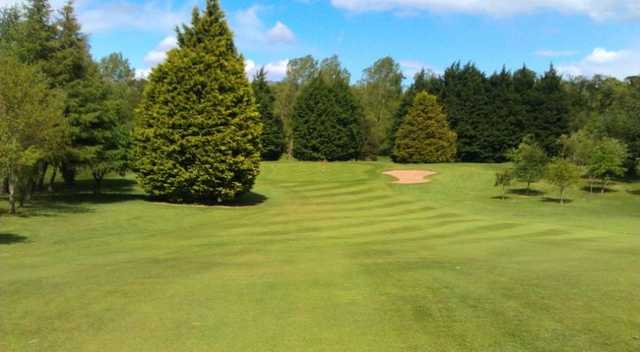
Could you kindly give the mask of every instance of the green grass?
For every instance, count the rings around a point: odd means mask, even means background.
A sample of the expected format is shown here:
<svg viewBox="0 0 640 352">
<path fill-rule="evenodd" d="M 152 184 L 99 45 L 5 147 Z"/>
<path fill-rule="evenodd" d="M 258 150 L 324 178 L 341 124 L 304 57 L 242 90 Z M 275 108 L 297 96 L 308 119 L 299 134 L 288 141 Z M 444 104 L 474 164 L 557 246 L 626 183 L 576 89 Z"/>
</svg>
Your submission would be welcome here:
<svg viewBox="0 0 640 352">
<path fill-rule="evenodd" d="M 496 165 L 464 164 L 421 166 L 441 173 L 429 184 L 404 186 L 394 185 L 380 172 L 397 167 L 389 163 L 265 163 L 254 192 L 239 205 L 224 207 L 178 206 L 146 202 L 131 180 L 109 180 L 110 193 L 97 199 L 85 193 L 37 201 L 19 217 L 0 216 L 0 351 L 470 351 L 640 351 L 640 184 L 620 183 L 602 197 L 574 189 L 568 206 L 543 200 L 556 194 L 552 188 L 537 186 L 544 196 L 511 195 L 509 200 L 492 199 L 500 193 L 492 187 Z"/>
</svg>

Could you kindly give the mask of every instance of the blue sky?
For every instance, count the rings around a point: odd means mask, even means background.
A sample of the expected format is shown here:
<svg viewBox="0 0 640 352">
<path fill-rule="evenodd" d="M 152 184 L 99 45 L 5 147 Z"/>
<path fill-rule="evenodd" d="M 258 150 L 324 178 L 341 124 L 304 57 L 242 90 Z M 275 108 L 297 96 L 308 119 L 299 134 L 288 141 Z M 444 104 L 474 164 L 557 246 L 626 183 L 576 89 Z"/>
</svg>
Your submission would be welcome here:
<svg viewBox="0 0 640 352">
<path fill-rule="evenodd" d="M 621 77 L 640 73 L 640 1 L 636 0 L 220 0 L 236 36 L 236 44 L 247 60 L 248 70 L 266 64 L 272 79 L 282 78 L 288 59 L 310 54 L 320 59 L 337 53 L 355 81 L 360 78 L 362 70 L 379 58 L 388 55 L 400 62 L 406 74 L 411 75 L 422 66 L 440 72 L 455 60 L 472 61 L 489 73 L 505 65 L 513 70 L 525 63 L 536 71 L 542 71 L 552 62 L 565 74 L 589 76 L 598 73 Z M 188 20 L 192 6 L 204 4 L 204 0 L 75 0 L 84 30 L 90 35 L 93 56 L 100 57 L 116 50 L 125 54 L 140 72 L 146 72 L 163 59 L 164 52 L 175 45 L 173 29 L 177 24 Z M 21 0 L 0 0 L 1 5 Z M 53 0 L 54 6 L 59 6 L 62 0 Z"/>
</svg>

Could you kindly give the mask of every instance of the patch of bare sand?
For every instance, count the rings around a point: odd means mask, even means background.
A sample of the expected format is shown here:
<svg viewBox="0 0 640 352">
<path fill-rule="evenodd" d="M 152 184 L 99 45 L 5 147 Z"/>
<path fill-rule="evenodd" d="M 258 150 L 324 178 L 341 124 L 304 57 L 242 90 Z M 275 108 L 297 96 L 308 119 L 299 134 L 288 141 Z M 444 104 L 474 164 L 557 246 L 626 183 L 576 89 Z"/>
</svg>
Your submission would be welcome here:
<svg viewBox="0 0 640 352">
<path fill-rule="evenodd" d="M 427 183 L 431 181 L 428 177 L 436 175 L 437 173 L 431 171 L 421 170 L 392 170 L 383 172 L 383 174 L 396 178 L 395 184 L 416 184 Z"/>
</svg>

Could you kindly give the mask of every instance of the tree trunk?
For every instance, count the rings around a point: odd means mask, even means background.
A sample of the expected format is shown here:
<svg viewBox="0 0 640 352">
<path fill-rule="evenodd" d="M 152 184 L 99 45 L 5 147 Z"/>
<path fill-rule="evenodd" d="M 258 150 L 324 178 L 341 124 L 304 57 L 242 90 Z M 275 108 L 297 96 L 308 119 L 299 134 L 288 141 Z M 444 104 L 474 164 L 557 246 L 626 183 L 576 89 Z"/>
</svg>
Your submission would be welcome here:
<svg viewBox="0 0 640 352">
<path fill-rule="evenodd" d="M 561 197 L 560 199 L 561 205 L 564 205 L 564 200 L 565 190 L 563 187 L 561 190 Z"/>
<path fill-rule="evenodd" d="M 46 174 L 48 170 L 49 166 L 49 162 L 43 162 L 41 166 L 36 188 L 35 187 L 36 191 L 40 192 L 44 191 L 44 186 Z"/>
<path fill-rule="evenodd" d="M 54 190 L 54 185 L 57 174 L 57 169 L 58 168 L 54 167 L 52 169 L 52 174 L 49 181 L 48 190 L 49 192 L 53 192 Z"/>
<path fill-rule="evenodd" d="M 75 168 L 72 164 L 66 163 L 62 163 L 61 168 L 60 166 L 61 171 L 64 181 L 66 187 L 70 188 L 74 186 L 75 184 L 75 180 L 76 172 Z"/>
<path fill-rule="evenodd" d="M 16 186 L 16 181 L 12 178 L 14 177 L 9 177 L 8 184 L 9 201 L 10 205 L 10 214 L 15 215 L 16 213 L 16 198 L 15 194 Z"/>
<path fill-rule="evenodd" d="M 94 176 L 94 194 L 96 195 L 100 195 L 101 193 L 101 189 L 102 177 L 96 178 Z"/>
<path fill-rule="evenodd" d="M 605 192 L 605 188 L 606 189 L 608 184 L 608 180 L 606 177 L 602 182 L 601 194 L 602 196 Z"/>
<path fill-rule="evenodd" d="M 8 194 L 9 192 L 9 178 L 7 177 L 2 180 L 2 193 Z"/>
<path fill-rule="evenodd" d="M 531 183 L 529 180 L 527 183 L 527 194 L 531 194 Z"/>
</svg>

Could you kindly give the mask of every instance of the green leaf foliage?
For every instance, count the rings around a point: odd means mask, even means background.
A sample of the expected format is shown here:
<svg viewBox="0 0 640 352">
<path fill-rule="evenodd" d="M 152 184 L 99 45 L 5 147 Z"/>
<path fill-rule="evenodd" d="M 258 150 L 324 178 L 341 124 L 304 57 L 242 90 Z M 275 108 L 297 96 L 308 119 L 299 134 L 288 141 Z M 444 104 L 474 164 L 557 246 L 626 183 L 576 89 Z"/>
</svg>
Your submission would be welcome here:
<svg viewBox="0 0 640 352">
<path fill-rule="evenodd" d="M 136 169 L 139 180 L 145 190 L 154 197 L 174 202 L 189 201 L 212 202 L 230 200 L 251 189 L 259 172 L 261 123 L 249 83 L 245 75 L 243 59 L 234 46 L 233 38 L 217 0 L 208 0 L 204 13 L 194 9 L 191 25 L 182 27 L 178 32 L 178 48 L 169 52 L 166 62 L 154 69 L 150 76 L 140 108 L 135 134 L 136 142 Z"/>
<path fill-rule="evenodd" d="M 331 75 L 332 82 L 327 76 L 318 75 L 307 85 L 303 89 L 294 107 L 294 157 L 300 160 L 318 160 L 335 161 L 356 159 L 360 157 L 364 139 L 361 126 L 363 119 L 362 112 L 350 90 L 348 83 Z"/>
<path fill-rule="evenodd" d="M 284 127 L 282 119 L 274 114 L 274 106 L 275 98 L 272 90 L 267 81 L 267 74 L 263 67 L 256 74 L 252 83 L 252 86 L 259 112 L 262 120 L 263 130 L 261 139 L 262 151 L 262 160 L 279 160 L 283 153 L 285 148 L 284 131 Z"/>
<path fill-rule="evenodd" d="M 558 187 L 560 194 L 560 201 L 563 205 L 565 201 L 565 193 L 568 188 L 574 186 L 580 182 L 582 174 L 582 171 L 580 167 L 574 163 L 564 158 L 556 158 L 545 167 L 545 178 L 549 183 Z"/>
<path fill-rule="evenodd" d="M 510 157 L 514 165 L 513 176 L 519 181 L 527 183 L 527 189 L 530 189 L 531 184 L 539 181 L 543 178 L 546 166 L 548 162 L 548 157 L 543 148 L 534 141 L 532 137 L 526 137 L 518 147 L 518 148 L 511 152 Z"/>
<path fill-rule="evenodd" d="M 455 160 L 456 150 L 456 134 L 449 129 L 447 118 L 436 97 L 425 92 L 421 92 L 416 95 L 413 105 L 409 110 L 408 114 L 397 133 L 396 143 L 392 157 L 394 161 L 402 163 L 426 163 L 449 162 Z"/>
</svg>

